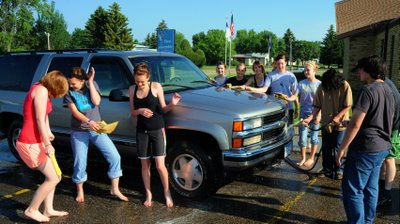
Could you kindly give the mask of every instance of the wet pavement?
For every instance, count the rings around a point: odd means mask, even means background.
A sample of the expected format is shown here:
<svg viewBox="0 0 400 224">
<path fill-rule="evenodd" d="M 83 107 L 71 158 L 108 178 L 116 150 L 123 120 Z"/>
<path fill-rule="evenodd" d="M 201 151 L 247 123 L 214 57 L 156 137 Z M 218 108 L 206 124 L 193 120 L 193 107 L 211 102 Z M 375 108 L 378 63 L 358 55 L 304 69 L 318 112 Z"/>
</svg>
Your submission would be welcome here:
<svg viewBox="0 0 400 224">
<path fill-rule="evenodd" d="M 344 223 L 346 219 L 341 199 L 340 186 L 340 181 L 324 178 L 311 178 L 288 165 L 284 163 L 266 170 L 240 175 L 220 189 L 215 195 L 203 200 L 189 200 L 173 195 L 175 204 L 174 208 L 166 208 L 162 193 L 162 188 L 156 171 L 152 173 L 152 188 L 154 200 L 152 208 L 146 208 L 142 205 L 144 194 L 139 167 L 123 160 L 124 174 L 120 181 L 121 190 L 129 198 L 130 202 L 121 202 L 109 194 L 109 181 L 106 176 L 107 166 L 104 162 L 89 161 L 88 166 L 89 181 L 85 183 L 85 202 L 79 204 L 75 202 L 75 187 L 70 178 L 72 160 L 70 155 L 57 155 L 64 176 L 62 182 L 57 186 L 55 198 L 55 208 L 69 211 L 70 215 L 66 217 L 52 218 L 50 223 Z M 0 223 L 34 223 L 23 217 L 23 212 L 29 203 L 37 187 L 43 180 L 43 176 L 36 171 L 32 171 L 14 159 L 8 151 L 7 141 L 3 140 L 0 144 Z M 375 223 L 400 223 L 399 210 L 399 173 L 398 171 L 393 192 L 393 199 L 392 206 L 379 209 Z M 291 157 L 294 161 L 299 155 L 295 153 Z"/>
</svg>

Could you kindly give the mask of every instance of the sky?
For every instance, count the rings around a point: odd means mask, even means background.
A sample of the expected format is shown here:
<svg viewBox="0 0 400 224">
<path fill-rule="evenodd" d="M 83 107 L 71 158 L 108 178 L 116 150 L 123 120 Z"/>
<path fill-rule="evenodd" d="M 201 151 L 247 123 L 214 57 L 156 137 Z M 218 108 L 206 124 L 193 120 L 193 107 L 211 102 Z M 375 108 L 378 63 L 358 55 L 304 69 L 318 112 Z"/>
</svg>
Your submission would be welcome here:
<svg viewBox="0 0 400 224">
<path fill-rule="evenodd" d="M 159 23 L 164 19 L 169 29 L 173 29 L 184 34 L 185 38 L 191 42 L 193 35 L 202 32 L 207 33 L 208 30 L 215 29 L 225 30 L 226 20 L 230 24 L 231 13 L 233 14 L 235 31 L 242 29 L 246 29 L 248 31 L 252 29 L 257 32 L 265 31 L 269 31 L 282 38 L 288 28 L 293 32 L 296 40 L 318 41 L 322 41 L 331 25 L 336 29 L 335 8 L 335 3 L 340 0 L 288 0 L 284 1 L 276 0 L 255 0 L 248 2 L 245 0 L 199 0 L 195 1 L 187 0 L 149 0 L 145 1 L 125 0 L 60 0 L 55 2 L 56 9 L 63 15 L 68 27 L 68 30 L 71 34 L 75 28 L 84 28 L 86 23 L 90 16 L 100 6 L 107 10 L 115 1 L 121 6 L 121 13 L 125 15 L 128 19 L 128 27 L 132 29 L 133 38 L 141 42 L 143 42 L 147 34 L 154 32 Z"/>
</svg>

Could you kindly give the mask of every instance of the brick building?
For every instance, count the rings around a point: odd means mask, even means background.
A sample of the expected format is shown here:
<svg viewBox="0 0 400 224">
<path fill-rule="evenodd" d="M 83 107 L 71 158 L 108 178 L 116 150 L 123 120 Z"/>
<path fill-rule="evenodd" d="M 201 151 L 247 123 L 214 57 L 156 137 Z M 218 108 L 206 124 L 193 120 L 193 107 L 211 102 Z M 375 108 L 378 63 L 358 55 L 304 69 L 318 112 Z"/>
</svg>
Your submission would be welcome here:
<svg viewBox="0 0 400 224">
<path fill-rule="evenodd" d="M 337 37 L 344 40 L 344 56 L 343 73 L 351 85 L 355 92 L 359 89 L 362 84 L 357 77 L 353 75 L 349 72 L 360 58 L 371 55 L 378 55 L 385 59 L 388 65 L 388 76 L 396 85 L 398 89 L 400 86 L 400 0 L 344 0 L 339 2 L 335 3 L 336 13 L 336 21 Z"/>
</svg>

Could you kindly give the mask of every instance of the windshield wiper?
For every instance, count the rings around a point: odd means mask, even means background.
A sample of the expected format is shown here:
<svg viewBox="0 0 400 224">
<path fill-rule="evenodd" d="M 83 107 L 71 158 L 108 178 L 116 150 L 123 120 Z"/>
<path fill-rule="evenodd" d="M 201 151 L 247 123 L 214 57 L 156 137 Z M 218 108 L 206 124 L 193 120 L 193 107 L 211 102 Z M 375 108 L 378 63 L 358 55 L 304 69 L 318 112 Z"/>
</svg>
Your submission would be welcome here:
<svg viewBox="0 0 400 224">
<path fill-rule="evenodd" d="M 195 81 L 190 82 L 193 83 L 206 83 L 210 85 L 215 86 L 215 84 L 211 81 L 201 80 L 197 80 Z"/>
<path fill-rule="evenodd" d="M 186 89 L 195 89 L 195 88 L 188 86 L 177 84 L 162 84 L 163 87 L 178 87 Z"/>
</svg>

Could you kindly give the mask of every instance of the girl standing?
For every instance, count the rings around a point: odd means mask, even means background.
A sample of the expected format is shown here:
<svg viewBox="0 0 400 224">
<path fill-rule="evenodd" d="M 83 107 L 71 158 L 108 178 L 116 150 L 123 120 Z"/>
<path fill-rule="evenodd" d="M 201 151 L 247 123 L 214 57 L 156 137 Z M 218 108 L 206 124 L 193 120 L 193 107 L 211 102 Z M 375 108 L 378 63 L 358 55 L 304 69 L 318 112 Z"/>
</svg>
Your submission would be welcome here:
<svg viewBox="0 0 400 224">
<path fill-rule="evenodd" d="M 111 188 L 110 193 L 123 201 L 128 201 L 128 198 L 123 195 L 119 189 L 119 179 L 122 175 L 121 164 L 121 158 L 115 146 L 106 133 L 99 134 L 96 132 L 100 127 L 97 122 L 101 120 L 99 109 L 101 99 L 99 87 L 94 80 L 95 72 L 93 66 L 90 70 L 88 77 L 82 68 L 78 67 L 73 67 L 68 77 L 70 89 L 68 93 L 64 98 L 64 103 L 67 104 L 72 114 L 71 121 L 72 128 L 71 135 L 71 144 L 73 152 L 74 161 L 73 170 L 73 175 L 72 180 L 77 184 L 77 193 L 76 202 L 84 202 L 84 195 L 83 184 L 87 179 L 87 175 L 86 171 L 89 142 L 93 143 L 100 151 L 109 163 L 108 176 L 111 180 Z"/>
<path fill-rule="evenodd" d="M 308 117 L 312 113 L 313 99 L 315 94 L 318 87 L 322 82 L 314 77 L 318 69 L 316 62 L 306 62 L 304 73 L 307 79 L 300 81 L 298 86 L 299 91 L 300 107 L 300 119 L 304 119 Z M 318 135 L 318 131 L 308 131 L 307 127 L 303 125 L 299 125 L 299 146 L 301 150 L 301 160 L 296 164 L 299 166 L 309 166 L 313 165 L 315 153 L 317 149 L 319 142 Z M 311 146 L 310 158 L 306 160 L 306 149 L 308 136 L 310 136 Z M 319 113 L 312 124 L 310 124 L 314 130 L 318 130 L 319 127 L 320 113 Z"/>
<path fill-rule="evenodd" d="M 50 98 L 62 97 L 68 90 L 68 82 L 64 75 L 58 71 L 51 71 L 37 83 L 32 86 L 25 99 L 23 110 L 24 120 L 22 129 L 19 137 L 16 143 L 16 148 L 21 158 L 29 168 L 38 170 L 45 176 L 45 180 L 36 191 L 32 200 L 29 206 L 24 212 L 26 216 L 38 222 L 48 222 L 50 216 L 66 216 L 69 212 L 54 210 L 53 205 L 54 194 L 56 185 L 61 181 L 61 176 L 57 176 L 56 169 L 49 157 L 56 151 L 50 142 L 54 140 L 54 136 L 51 131 L 49 123 L 48 115 L 52 110 L 52 105 Z M 39 207 L 44 201 L 44 213 L 39 212 Z"/>
<path fill-rule="evenodd" d="M 138 158 L 140 159 L 142 168 L 141 172 L 145 188 L 146 198 L 144 205 L 149 208 L 152 204 L 152 195 L 150 185 L 150 167 L 151 165 L 150 158 L 154 157 L 156 165 L 164 190 L 164 194 L 167 207 L 173 207 L 173 201 L 170 193 L 168 179 L 168 172 L 165 165 L 166 148 L 164 124 L 162 114 L 172 109 L 180 100 L 180 95 L 175 93 L 170 103 L 166 105 L 164 97 L 164 92 L 160 83 L 154 82 L 149 82 L 150 72 L 147 65 L 142 62 L 134 67 L 134 77 L 136 85 L 132 85 L 129 89 L 130 107 L 131 115 L 137 117 L 137 127 L 136 134 Z M 150 142 L 153 146 L 151 151 L 148 147 Z"/>
</svg>

